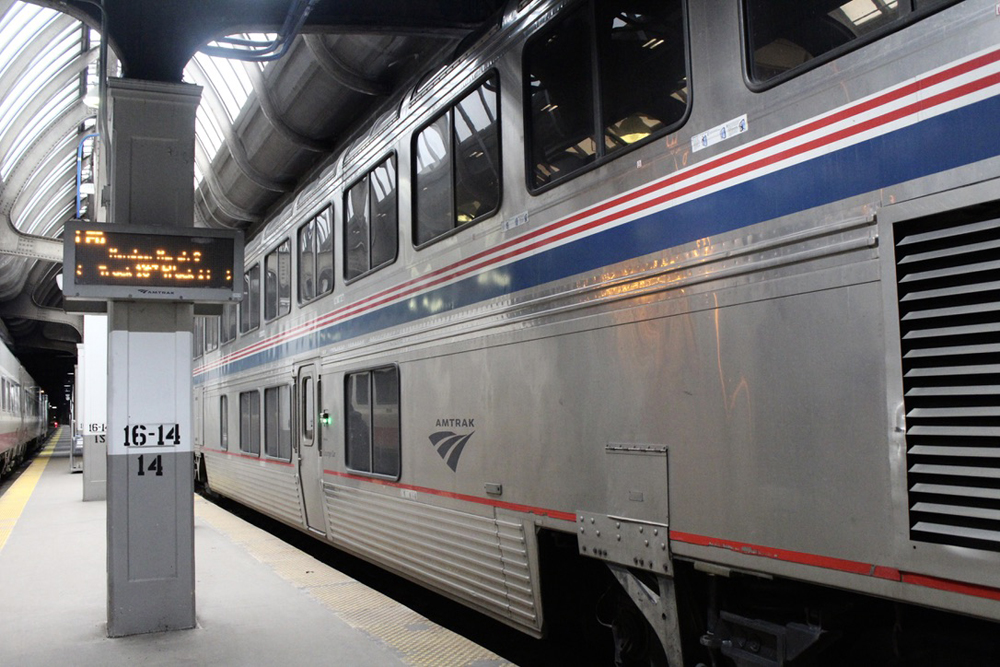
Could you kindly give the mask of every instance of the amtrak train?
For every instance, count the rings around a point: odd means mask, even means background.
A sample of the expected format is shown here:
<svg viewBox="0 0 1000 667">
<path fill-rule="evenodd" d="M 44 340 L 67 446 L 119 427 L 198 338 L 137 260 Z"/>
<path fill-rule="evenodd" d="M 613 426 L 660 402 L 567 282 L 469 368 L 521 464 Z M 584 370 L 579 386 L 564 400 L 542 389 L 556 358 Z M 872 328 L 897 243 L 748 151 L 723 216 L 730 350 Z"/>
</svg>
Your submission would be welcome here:
<svg viewBox="0 0 1000 667">
<path fill-rule="evenodd" d="M 7 346 L 0 342 L 0 479 L 4 478 L 20 464 L 42 441 L 48 430 L 48 397 L 34 381 Z"/>
<path fill-rule="evenodd" d="M 1000 11 L 995 0 L 513 0 L 495 23 L 463 51 L 392 98 L 302 187 L 249 236 L 243 303 L 195 324 L 195 430 L 197 475 L 214 490 L 538 638 L 579 615 L 608 626 L 606 661 L 632 665 L 983 664 L 996 658 L 1000 596 Z"/>
</svg>

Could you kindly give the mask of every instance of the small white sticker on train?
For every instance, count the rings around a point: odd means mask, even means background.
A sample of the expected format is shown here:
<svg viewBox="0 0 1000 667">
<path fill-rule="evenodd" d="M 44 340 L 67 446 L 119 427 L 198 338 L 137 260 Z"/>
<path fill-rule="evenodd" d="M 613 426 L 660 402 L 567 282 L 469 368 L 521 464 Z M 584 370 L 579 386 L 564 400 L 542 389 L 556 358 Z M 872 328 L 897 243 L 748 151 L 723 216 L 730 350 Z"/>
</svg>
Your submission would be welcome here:
<svg viewBox="0 0 1000 667">
<path fill-rule="evenodd" d="M 692 152 L 696 152 L 737 135 L 741 134 L 747 131 L 748 127 L 747 117 L 745 114 L 741 116 L 709 130 L 696 135 L 691 139 Z"/>
</svg>

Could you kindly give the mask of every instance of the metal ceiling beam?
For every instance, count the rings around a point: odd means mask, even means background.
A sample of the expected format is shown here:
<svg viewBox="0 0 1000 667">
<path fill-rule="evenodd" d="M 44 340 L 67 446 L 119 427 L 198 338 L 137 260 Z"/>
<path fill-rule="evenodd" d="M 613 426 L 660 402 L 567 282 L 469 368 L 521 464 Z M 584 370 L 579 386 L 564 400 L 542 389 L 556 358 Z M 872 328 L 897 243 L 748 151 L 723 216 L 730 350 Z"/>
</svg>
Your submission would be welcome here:
<svg viewBox="0 0 1000 667">
<path fill-rule="evenodd" d="M 40 166 L 53 152 L 65 136 L 75 130 L 91 113 L 82 100 L 67 108 L 41 133 L 37 136 L 2 185 L 0 192 L 0 214 L 9 217 L 18 198 L 24 194 L 26 187 Z"/>
<path fill-rule="evenodd" d="M 0 139 L 0 156 L 6 156 L 14 145 L 19 141 L 24 130 L 37 120 L 38 115 L 52 100 L 57 94 L 79 78 L 86 69 L 97 57 L 97 49 L 92 49 L 86 54 L 74 61 L 71 66 L 64 69 L 33 96 L 29 102 L 19 109 L 15 120 Z M 0 88 L 0 91 L 6 91 L 6 88 Z"/>
<path fill-rule="evenodd" d="M 390 87 L 378 81 L 370 79 L 355 71 L 338 57 L 322 37 L 315 35 L 303 35 L 302 37 L 307 47 L 317 63 L 323 71 L 340 84 L 350 89 L 363 94 L 373 96 L 387 96 L 391 91 Z"/>
<path fill-rule="evenodd" d="M 83 319 L 81 315 L 68 314 L 64 310 L 55 308 L 43 308 L 39 306 L 26 294 L 23 292 L 13 299 L 0 302 L 0 317 L 30 320 L 65 325 L 71 327 L 81 334 L 83 330 Z"/>
<path fill-rule="evenodd" d="M 122 62 L 125 77 L 166 82 L 181 82 L 184 67 L 200 47 L 216 37 L 243 32 L 271 32 L 282 24 L 288 9 L 288 0 L 213 0 L 209 2 L 202 0 L 102 0 L 109 19 L 108 31 L 110 40 Z M 384 34 L 415 31 L 467 31 L 479 27 L 503 7 L 507 0 L 322 0 L 311 12 L 302 31 L 380 32 Z M 80 0 L 34 0 L 61 11 L 69 8 L 78 16 L 87 17 L 92 26 L 101 26 L 100 10 L 91 3 Z"/>
<path fill-rule="evenodd" d="M 0 212 L 0 254 L 37 260 L 61 263 L 63 259 L 63 245 L 61 240 L 54 239 L 24 234 L 15 229 L 8 216 Z"/>
<path fill-rule="evenodd" d="M 272 191 L 282 193 L 291 191 L 295 184 L 291 182 L 272 178 L 255 167 L 250 161 L 243 143 L 235 133 L 222 103 L 218 92 L 207 74 L 195 58 L 188 67 L 196 71 L 199 84 L 207 94 L 203 94 L 202 99 L 208 106 L 210 112 L 217 121 L 218 125 L 222 129 L 224 143 L 228 151 L 241 171 L 247 178 L 260 187 Z"/>
<path fill-rule="evenodd" d="M 262 113 L 272 128 L 279 134 L 295 146 L 314 152 L 322 153 L 331 151 L 333 147 L 329 143 L 303 135 L 287 125 L 282 118 L 270 94 L 270 89 L 266 84 L 262 73 L 256 65 L 250 64 L 246 68 Z"/>
<path fill-rule="evenodd" d="M 70 16 L 60 16 L 45 26 L 43 30 L 33 37 L 31 41 L 5 69 L 3 74 L 0 78 L 0 91 L 9 91 L 24 75 L 32 65 L 36 58 L 47 50 L 58 35 L 73 26 L 75 22 Z"/>
<path fill-rule="evenodd" d="M 212 168 L 208 157 L 204 156 L 203 151 L 196 151 L 196 159 L 203 176 L 203 183 L 206 184 L 219 209 L 226 215 L 233 219 L 257 224 L 263 220 L 263 216 L 240 207 L 234 203 L 227 197 Z"/>
</svg>

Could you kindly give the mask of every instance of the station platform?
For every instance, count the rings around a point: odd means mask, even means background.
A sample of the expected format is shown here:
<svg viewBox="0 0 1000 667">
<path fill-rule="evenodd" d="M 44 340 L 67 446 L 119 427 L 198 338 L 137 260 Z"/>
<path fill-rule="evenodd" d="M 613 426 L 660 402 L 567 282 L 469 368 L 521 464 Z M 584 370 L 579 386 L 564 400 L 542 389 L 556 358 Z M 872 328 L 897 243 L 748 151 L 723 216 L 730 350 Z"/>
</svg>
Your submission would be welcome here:
<svg viewBox="0 0 1000 667">
<path fill-rule="evenodd" d="M 197 496 L 195 506 L 196 629 L 111 639 L 106 637 L 106 510 L 104 501 L 82 502 L 81 475 L 70 473 L 68 429 L 61 429 L 52 435 L 40 454 L 0 495 L 0 665 L 34 666 L 195 665 L 387 665 L 463 665 L 481 667 L 510 664 L 489 651 L 449 631 Z"/>
</svg>

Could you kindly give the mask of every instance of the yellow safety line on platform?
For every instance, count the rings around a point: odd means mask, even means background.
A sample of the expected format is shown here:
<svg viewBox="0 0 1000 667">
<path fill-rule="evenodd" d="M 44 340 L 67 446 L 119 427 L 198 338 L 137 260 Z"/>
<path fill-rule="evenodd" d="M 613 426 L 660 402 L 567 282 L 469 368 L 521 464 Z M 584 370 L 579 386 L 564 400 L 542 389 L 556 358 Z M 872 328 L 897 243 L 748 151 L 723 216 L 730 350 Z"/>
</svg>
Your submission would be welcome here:
<svg viewBox="0 0 1000 667">
<path fill-rule="evenodd" d="M 394 650 L 405 663 L 419 667 L 465 667 L 471 665 L 497 667 L 510 664 L 495 654 L 463 637 L 432 623 L 422 616 L 326 565 L 297 549 L 196 496 L 195 515 L 213 528 L 244 548 L 257 560 L 271 567 L 279 576 L 306 592 L 329 609 L 350 626 L 361 631 Z"/>
<path fill-rule="evenodd" d="M 43 450 L 39 453 L 31 464 L 0 498 L 0 551 L 2 551 L 15 525 L 20 517 L 42 474 L 51 457 L 63 427 L 59 427 L 49 439 Z"/>
</svg>

